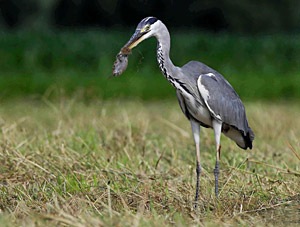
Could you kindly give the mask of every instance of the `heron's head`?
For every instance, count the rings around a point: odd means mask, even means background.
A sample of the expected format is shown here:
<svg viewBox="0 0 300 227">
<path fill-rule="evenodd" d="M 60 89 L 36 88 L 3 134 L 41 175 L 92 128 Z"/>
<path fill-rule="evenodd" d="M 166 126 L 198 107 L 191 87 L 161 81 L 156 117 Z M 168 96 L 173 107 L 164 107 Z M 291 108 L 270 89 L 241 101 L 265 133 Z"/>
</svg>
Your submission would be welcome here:
<svg viewBox="0 0 300 227">
<path fill-rule="evenodd" d="M 129 50 L 129 51 L 135 47 L 141 42 L 146 39 L 154 35 L 158 27 L 159 21 L 157 18 L 153 17 L 146 17 L 148 18 L 144 18 L 138 25 L 134 33 L 128 42 L 124 47 L 125 49 Z"/>
</svg>

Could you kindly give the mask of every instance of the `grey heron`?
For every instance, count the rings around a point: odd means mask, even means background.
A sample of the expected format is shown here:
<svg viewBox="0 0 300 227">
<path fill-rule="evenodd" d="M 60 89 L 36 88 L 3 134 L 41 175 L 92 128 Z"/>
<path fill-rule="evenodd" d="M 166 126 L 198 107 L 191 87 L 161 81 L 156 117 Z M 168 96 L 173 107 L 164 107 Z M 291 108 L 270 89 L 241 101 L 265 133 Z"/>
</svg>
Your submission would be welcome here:
<svg viewBox="0 0 300 227">
<path fill-rule="evenodd" d="M 130 39 L 121 50 L 117 58 L 114 68 L 114 76 L 120 75 L 127 68 L 127 57 L 131 50 L 144 40 L 154 36 L 157 40 L 157 58 L 158 64 L 162 73 L 169 82 L 175 87 L 178 100 L 182 111 L 190 122 L 195 143 L 196 157 L 196 184 L 195 205 L 196 207 L 199 196 L 201 167 L 200 160 L 200 126 L 207 128 L 212 128 L 214 132 L 216 148 L 216 161 L 214 170 L 215 182 L 215 195 L 218 197 L 219 162 L 221 149 L 220 141 L 221 133 L 233 140 L 239 147 L 246 150 L 247 148 L 252 149 L 252 142 L 254 139 L 254 134 L 248 124 L 244 106 L 238 95 L 229 83 L 220 73 L 206 65 L 197 61 L 190 61 L 182 67 L 178 67 L 173 64 L 169 56 L 170 46 L 170 35 L 168 29 L 161 21 L 154 17 L 146 17 L 138 25 L 134 33 Z"/>
</svg>

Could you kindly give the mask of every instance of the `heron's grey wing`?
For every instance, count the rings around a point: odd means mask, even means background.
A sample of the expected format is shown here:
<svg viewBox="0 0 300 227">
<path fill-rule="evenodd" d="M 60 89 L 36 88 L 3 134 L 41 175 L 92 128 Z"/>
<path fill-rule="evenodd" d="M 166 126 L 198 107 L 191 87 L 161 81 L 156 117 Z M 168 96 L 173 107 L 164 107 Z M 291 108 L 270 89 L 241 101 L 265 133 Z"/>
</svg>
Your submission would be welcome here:
<svg viewBox="0 0 300 227">
<path fill-rule="evenodd" d="M 243 132 L 245 137 L 248 133 L 252 137 L 253 131 L 249 128 L 247 120 L 244 106 L 242 102 L 237 94 L 228 82 L 222 77 L 214 72 L 214 73 L 201 74 L 197 81 L 198 88 L 204 102 L 211 114 L 214 118 L 234 127 Z"/>
</svg>

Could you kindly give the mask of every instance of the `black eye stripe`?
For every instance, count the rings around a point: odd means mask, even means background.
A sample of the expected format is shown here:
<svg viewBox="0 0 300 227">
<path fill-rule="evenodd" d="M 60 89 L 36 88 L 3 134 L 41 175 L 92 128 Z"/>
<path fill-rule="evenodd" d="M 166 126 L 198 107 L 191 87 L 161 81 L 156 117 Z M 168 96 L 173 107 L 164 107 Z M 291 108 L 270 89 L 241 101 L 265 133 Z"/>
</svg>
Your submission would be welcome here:
<svg viewBox="0 0 300 227">
<path fill-rule="evenodd" d="M 144 18 L 138 25 L 136 29 L 136 30 L 140 30 L 145 29 L 145 26 L 149 26 L 149 27 L 157 21 L 158 21 L 158 19 L 154 17 L 146 17 L 148 18 Z"/>
<path fill-rule="evenodd" d="M 149 18 L 147 22 L 150 24 L 152 24 L 156 22 L 157 20 L 158 19 L 154 17 L 150 17 L 152 18 Z"/>
</svg>

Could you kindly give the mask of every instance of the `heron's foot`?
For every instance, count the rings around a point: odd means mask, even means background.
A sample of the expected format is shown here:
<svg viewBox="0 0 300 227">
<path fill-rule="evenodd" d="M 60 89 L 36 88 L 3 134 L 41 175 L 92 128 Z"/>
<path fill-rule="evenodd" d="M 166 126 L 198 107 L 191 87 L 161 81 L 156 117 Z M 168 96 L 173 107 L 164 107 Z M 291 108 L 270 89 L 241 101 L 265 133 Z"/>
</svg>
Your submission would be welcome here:
<svg viewBox="0 0 300 227">
<path fill-rule="evenodd" d="M 219 163 L 220 162 L 216 161 L 215 170 L 214 168 L 215 183 L 215 194 L 216 198 L 218 198 L 219 184 L 218 186 L 219 172 L 220 172 L 219 169 Z"/>
</svg>

